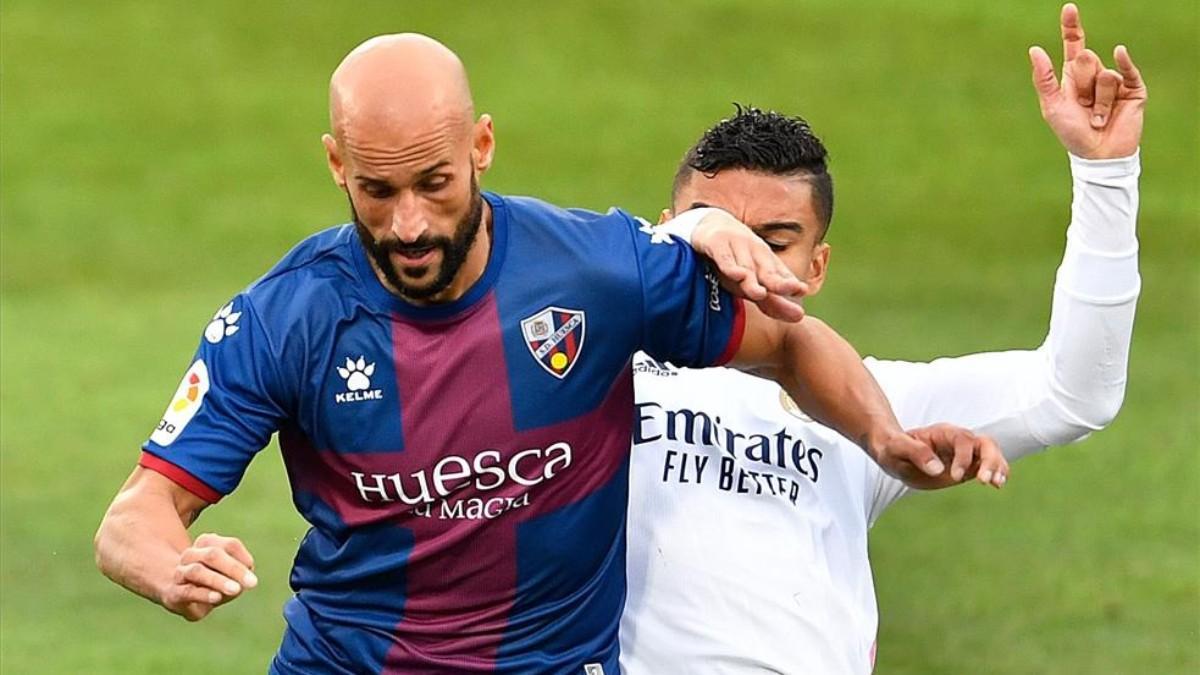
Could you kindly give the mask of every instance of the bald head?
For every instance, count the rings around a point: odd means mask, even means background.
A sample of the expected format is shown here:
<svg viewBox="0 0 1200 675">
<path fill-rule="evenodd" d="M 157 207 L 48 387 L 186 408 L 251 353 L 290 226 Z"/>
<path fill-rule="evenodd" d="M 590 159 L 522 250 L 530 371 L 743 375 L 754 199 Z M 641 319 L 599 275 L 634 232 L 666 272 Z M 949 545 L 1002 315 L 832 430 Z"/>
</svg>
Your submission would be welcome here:
<svg viewBox="0 0 1200 675">
<path fill-rule="evenodd" d="M 412 302 L 447 302 L 461 296 L 482 274 L 490 254 L 490 209 L 477 184 L 492 163 L 495 142 L 491 118 L 485 114 L 475 120 L 471 93 L 463 63 L 447 47 L 427 36 L 409 33 L 372 37 L 349 53 L 334 71 L 330 83 L 331 134 L 321 136 L 333 181 L 348 195 L 357 231 L 383 286 Z"/>
<path fill-rule="evenodd" d="M 363 129 L 403 133 L 449 123 L 471 124 L 473 116 L 473 104 L 466 72 L 458 56 L 438 41 L 422 34 L 403 33 L 374 37 L 362 43 L 348 54 L 333 73 L 330 84 L 330 121 L 333 133 L 340 140 Z"/>
</svg>

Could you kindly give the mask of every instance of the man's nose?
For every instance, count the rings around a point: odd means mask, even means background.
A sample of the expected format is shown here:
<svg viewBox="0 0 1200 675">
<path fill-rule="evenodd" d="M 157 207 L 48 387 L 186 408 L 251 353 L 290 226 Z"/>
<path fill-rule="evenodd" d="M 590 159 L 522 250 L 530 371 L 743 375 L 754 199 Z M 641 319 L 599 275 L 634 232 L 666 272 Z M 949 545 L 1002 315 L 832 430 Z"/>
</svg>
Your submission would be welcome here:
<svg viewBox="0 0 1200 675">
<path fill-rule="evenodd" d="M 416 195 L 409 190 L 398 196 L 393 210 L 391 228 L 394 235 L 403 243 L 412 243 L 421 237 L 427 230 L 427 221 Z"/>
</svg>

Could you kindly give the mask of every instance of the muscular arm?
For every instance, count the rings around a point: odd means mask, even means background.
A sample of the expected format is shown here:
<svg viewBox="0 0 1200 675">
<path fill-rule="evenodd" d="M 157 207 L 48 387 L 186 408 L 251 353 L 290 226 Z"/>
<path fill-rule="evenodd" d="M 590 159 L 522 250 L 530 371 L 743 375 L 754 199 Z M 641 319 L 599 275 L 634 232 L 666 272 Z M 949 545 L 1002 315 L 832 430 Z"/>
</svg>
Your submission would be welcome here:
<svg viewBox="0 0 1200 675">
<path fill-rule="evenodd" d="M 94 540 L 97 566 L 108 578 L 134 592 L 155 602 L 160 602 L 162 592 L 169 585 L 180 555 L 192 542 L 186 530 L 207 504 L 160 474 L 138 467 L 124 484 L 103 518 Z"/>
<path fill-rule="evenodd" d="M 857 443 L 885 470 L 915 487 L 927 488 L 957 483 L 960 477 L 943 474 L 945 465 L 932 448 L 903 431 L 887 399 L 853 347 L 823 322 L 810 317 L 798 323 L 784 323 L 772 319 L 748 304 L 744 337 L 732 362 L 732 366 L 776 380 L 806 413 Z"/>
<path fill-rule="evenodd" d="M 862 364 L 860 356 L 852 346 L 824 322 L 811 316 L 796 324 L 776 322 L 747 304 L 747 323 L 742 343 L 731 365 L 776 380 L 807 414 L 865 447 L 871 435 L 883 430 L 899 429 L 899 425 L 886 398 L 875 380 Z"/>
<path fill-rule="evenodd" d="M 203 618 L 217 606 L 237 596 L 244 586 L 252 588 L 257 582 L 251 571 L 254 562 L 239 540 L 213 535 L 201 535 L 193 544 L 187 529 L 207 503 L 157 472 L 138 467 L 123 486 L 105 514 L 94 540 L 96 564 L 105 575 L 118 584 L 190 620 Z"/>
<path fill-rule="evenodd" d="M 804 309 L 788 297 L 804 295 L 808 289 L 770 251 L 768 246 L 728 212 L 714 208 L 698 208 L 683 213 L 662 225 L 661 230 L 682 239 L 715 264 L 723 286 L 752 302 L 745 303 L 745 328 L 730 365 L 777 381 L 800 407 L 815 418 L 860 445 L 877 462 L 895 474 L 900 467 L 887 454 L 893 447 L 911 454 L 908 469 L 934 476 L 945 468 L 933 452 L 903 434 L 888 401 L 854 348 L 829 326 L 814 318 L 804 319 Z"/>
</svg>

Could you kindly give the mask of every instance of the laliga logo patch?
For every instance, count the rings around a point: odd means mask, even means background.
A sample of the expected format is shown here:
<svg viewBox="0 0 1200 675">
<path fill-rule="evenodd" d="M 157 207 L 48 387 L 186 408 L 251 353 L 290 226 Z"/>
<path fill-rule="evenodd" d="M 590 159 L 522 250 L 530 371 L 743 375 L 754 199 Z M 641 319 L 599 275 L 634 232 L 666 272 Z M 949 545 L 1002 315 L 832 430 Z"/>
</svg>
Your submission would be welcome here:
<svg viewBox="0 0 1200 675">
<path fill-rule="evenodd" d="M 577 361 L 585 339 L 585 315 L 584 311 L 549 307 L 521 321 L 522 333 L 526 344 L 536 361 L 548 372 L 559 379 L 563 379 L 570 371 Z"/>
<path fill-rule="evenodd" d="M 161 446 L 168 446 L 177 438 L 199 409 L 203 399 L 209 388 L 209 376 L 204 360 L 197 360 L 186 372 L 171 402 L 149 440 Z"/>
</svg>

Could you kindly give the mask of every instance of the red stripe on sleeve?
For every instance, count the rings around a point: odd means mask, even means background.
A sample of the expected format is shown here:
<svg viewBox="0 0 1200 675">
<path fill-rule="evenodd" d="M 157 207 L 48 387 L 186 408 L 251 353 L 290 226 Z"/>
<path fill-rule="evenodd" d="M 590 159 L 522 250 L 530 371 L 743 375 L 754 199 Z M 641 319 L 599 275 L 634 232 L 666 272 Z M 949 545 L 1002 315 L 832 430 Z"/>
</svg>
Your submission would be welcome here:
<svg viewBox="0 0 1200 675">
<path fill-rule="evenodd" d="M 139 461 L 139 466 L 152 470 L 166 477 L 201 499 L 211 504 L 215 504 L 222 498 L 221 494 L 185 470 L 144 450 Z"/>
<path fill-rule="evenodd" d="M 739 350 L 744 336 L 746 319 L 746 311 L 744 305 L 744 300 L 740 298 L 731 298 L 735 304 L 734 309 L 735 313 L 732 331 L 727 345 L 723 353 L 719 356 L 714 365 L 718 366 L 722 366 L 732 360 Z"/>
</svg>

